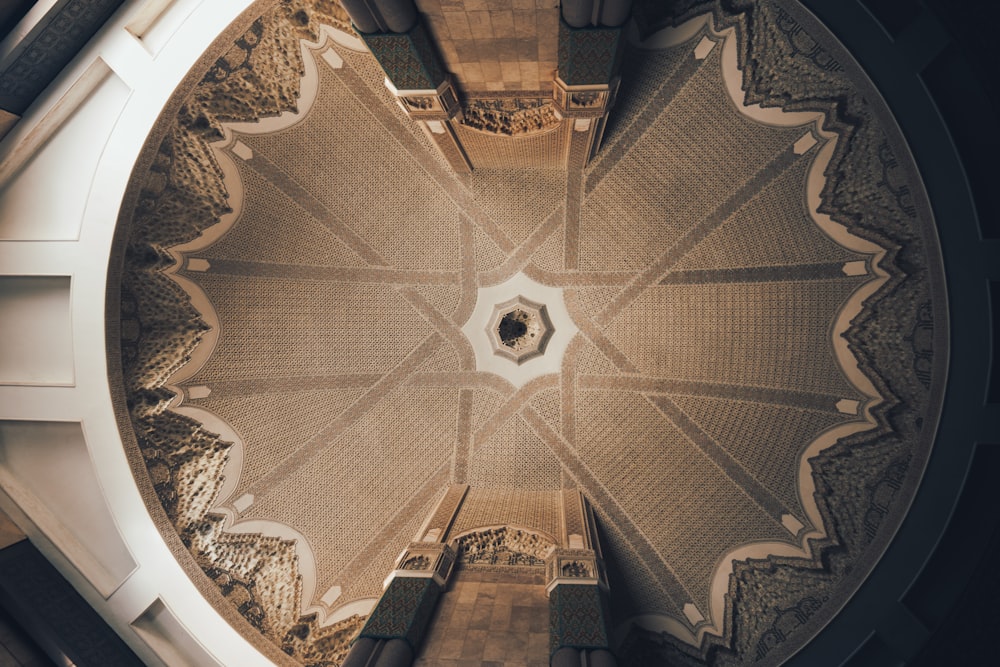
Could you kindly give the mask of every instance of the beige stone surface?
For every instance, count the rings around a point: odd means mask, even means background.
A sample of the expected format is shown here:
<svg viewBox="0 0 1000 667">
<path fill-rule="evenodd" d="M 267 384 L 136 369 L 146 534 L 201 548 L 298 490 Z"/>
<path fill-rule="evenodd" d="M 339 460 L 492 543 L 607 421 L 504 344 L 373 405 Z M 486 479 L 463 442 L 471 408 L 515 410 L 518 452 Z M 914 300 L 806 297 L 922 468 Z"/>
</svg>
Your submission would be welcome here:
<svg viewBox="0 0 1000 667">
<path fill-rule="evenodd" d="M 493 3 L 480 0 L 416 0 L 417 7 L 435 39 L 449 71 L 455 74 L 460 88 L 465 91 L 549 91 L 556 66 L 559 9 L 556 1 L 548 0 Z"/>
<path fill-rule="evenodd" d="M 548 499 L 563 489 L 579 489 L 593 504 L 627 612 L 672 617 L 677 637 L 722 625 L 732 563 L 807 552 L 825 536 L 809 466 L 840 437 L 879 425 L 870 409 L 886 397 L 875 364 L 854 365 L 855 336 L 879 337 L 883 314 L 862 308 L 861 294 L 884 298 L 881 248 L 833 227 L 810 209 L 830 139 L 808 118 L 797 124 L 755 121 L 725 89 L 722 48 L 699 32 L 686 45 L 631 55 L 634 67 L 599 152 L 585 169 L 565 170 L 567 146 L 583 162 L 571 121 L 498 141 L 468 124 L 451 127 L 479 160 L 472 175 L 455 175 L 390 96 L 371 57 L 334 46 L 339 56 L 318 62 L 316 101 L 278 131 L 270 121 L 230 128 L 234 141 L 219 154 L 230 199 L 212 190 L 213 211 L 230 205 L 240 213 L 217 241 L 186 250 L 181 274 L 204 321 L 174 334 L 178 350 L 197 327 L 211 327 L 183 381 L 184 407 L 204 410 L 224 421 L 240 444 L 229 451 L 195 426 L 175 455 L 185 488 L 197 488 L 200 509 L 226 474 L 235 490 L 219 507 L 229 522 L 251 521 L 297 539 L 314 560 L 311 605 L 329 590 L 324 612 L 376 598 L 383 579 L 450 483 L 473 485 L 451 534 L 499 535 L 498 525 L 560 537 L 565 529 Z M 542 91 L 553 58 L 555 2 L 430 0 L 418 4 L 463 90 Z M 477 290 L 520 274 L 562 292 L 577 333 L 557 371 L 518 387 L 479 369 L 462 329 L 476 303 Z M 531 664 L 542 645 L 535 582 L 504 586 L 484 578 L 463 580 L 445 595 L 439 625 L 449 631 L 429 644 L 423 664 Z M 874 162 L 875 137 L 856 136 L 865 176 L 846 197 L 869 202 L 880 217 L 892 209 L 882 193 L 869 192 L 889 168 Z M 160 292 L 137 290 L 148 336 L 176 324 L 157 310 Z M 163 379 L 187 358 L 171 349 L 149 362 Z M 152 282 L 174 309 L 185 306 L 181 289 Z M 903 359 L 908 339 L 894 330 L 889 365 Z M 208 147 L 188 137 L 176 145 L 190 156 Z M 183 221 L 166 221 L 163 238 L 181 238 Z M 864 511 L 862 493 L 852 490 L 847 513 Z M 155 468 L 169 502 L 171 469 Z M 293 542 L 285 541 L 281 563 L 292 561 Z M 830 479 L 850 456 L 839 450 Z M 142 452 L 155 462 L 160 441 Z"/>
<path fill-rule="evenodd" d="M 795 157 L 790 149 L 806 130 L 765 126 L 742 115 L 727 99 L 717 48 L 684 80 L 661 111 L 637 115 L 643 127 L 610 136 L 601 157 L 584 172 L 482 169 L 462 179 L 443 169 L 381 96 L 358 93 L 358 81 L 378 90 L 358 58 L 344 52 L 345 67 L 336 71 L 320 62 L 318 99 L 303 120 L 280 132 L 239 135 L 254 155 L 237 166 L 245 186 L 241 218 L 221 241 L 198 254 L 211 268 L 193 275 L 217 312 L 222 332 L 211 358 L 189 382 L 214 388 L 208 397 L 191 401 L 222 416 L 245 440 L 240 491 L 255 497 L 240 519 L 276 521 L 304 534 L 316 556 L 320 594 L 334 583 L 354 596 L 377 596 L 380 581 L 418 522 L 401 518 L 430 502 L 434 485 L 446 480 L 475 487 L 457 532 L 506 523 L 559 533 L 558 523 L 531 496 L 573 484 L 593 500 L 601 519 L 615 531 L 608 548 L 627 570 L 663 573 L 654 608 L 677 616 L 688 603 L 709 614 L 713 571 L 723 554 L 749 543 L 795 544 L 782 517 L 810 524 L 797 488 L 798 454 L 821 433 L 856 418 L 836 412 L 838 400 L 864 398 L 844 378 L 828 334 L 840 308 L 870 276 L 831 275 L 790 281 L 781 268 L 835 265 L 861 257 L 825 237 L 800 204 L 811 154 Z M 475 300 L 475 289 L 523 270 L 563 290 L 579 335 L 557 376 L 538 378 L 516 392 L 504 380 L 477 371 L 460 330 Z M 474 47 L 505 57 L 495 40 L 532 32 L 544 10 L 459 11 L 425 2 L 435 30 L 447 30 L 456 51 Z M 537 74 L 537 61 L 511 60 L 490 72 L 504 76 L 516 61 L 521 83 Z M 441 658 L 470 659 L 475 634 L 467 644 L 440 644 Z M 728 270 L 724 279 L 692 281 L 683 277 L 706 266 Z M 517 143 L 518 150 L 549 151 L 541 134 Z M 762 433 L 776 434 L 764 458 L 750 452 Z M 467 81 L 484 74 L 480 60 L 462 60 Z M 520 503 L 491 499 L 490 489 L 519 491 Z M 677 65 L 662 58 L 663 86 Z M 516 155 L 496 155 L 497 165 L 517 163 Z M 382 554 L 360 567 L 357 553 Z M 764 279 L 740 277 L 750 270 L 765 271 Z"/>
<path fill-rule="evenodd" d="M 508 578 L 504 583 L 485 581 L 477 573 L 460 571 L 455 574 L 449 588 L 440 599 L 427 637 L 414 664 L 424 667 L 439 666 L 489 665 L 497 667 L 548 665 L 548 601 L 542 584 L 519 583 Z"/>
</svg>

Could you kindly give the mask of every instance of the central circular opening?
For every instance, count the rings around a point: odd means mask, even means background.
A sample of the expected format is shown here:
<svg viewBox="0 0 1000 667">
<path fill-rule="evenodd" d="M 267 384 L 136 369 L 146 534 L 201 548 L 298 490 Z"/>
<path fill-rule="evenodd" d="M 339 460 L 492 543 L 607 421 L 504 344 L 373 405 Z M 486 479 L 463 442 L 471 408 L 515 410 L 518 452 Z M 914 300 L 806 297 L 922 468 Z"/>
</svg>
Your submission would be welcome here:
<svg viewBox="0 0 1000 667">
<path fill-rule="evenodd" d="M 509 347 L 514 347 L 519 340 L 527 333 L 527 322 L 528 316 L 524 311 L 516 310 L 503 316 L 499 324 L 498 332 L 502 342 Z"/>
</svg>

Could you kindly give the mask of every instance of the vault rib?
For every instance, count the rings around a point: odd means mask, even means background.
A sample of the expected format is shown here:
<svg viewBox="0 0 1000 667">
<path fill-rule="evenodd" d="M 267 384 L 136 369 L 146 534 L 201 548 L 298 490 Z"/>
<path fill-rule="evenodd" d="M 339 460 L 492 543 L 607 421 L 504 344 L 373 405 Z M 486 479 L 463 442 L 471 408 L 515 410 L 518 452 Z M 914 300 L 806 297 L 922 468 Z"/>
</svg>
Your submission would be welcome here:
<svg viewBox="0 0 1000 667">
<path fill-rule="evenodd" d="M 641 111 L 633 116 L 628 124 L 621 132 L 618 139 L 603 147 L 602 152 L 606 155 L 612 153 L 628 153 L 661 114 L 666 113 L 666 108 L 705 61 L 695 58 L 693 49 L 680 67 L 664 80 L 657 93 L 651 97 Z M 601 159 L 592 169 L 586 178 L 585 191 L 588 195 L 593 192 L 616 164 L 617 160 Z"/>
<path fill-rule="evenodd" d="M 584 171 L 582 167 L 574 167 L 574 165 L 585 165 L 588 161 L 590 146 L 588 141 L 571 140 L 567 162 L 569 166 L 566 178 L 566 196 L 563 254 L 563 268 L 567 270 L 576 270 L 579 265 L 581 220 L 582 216 L 583 200 Z"/>
<path fill-rule="evenodd" d="M 341 437 L 346 430 L 373 408 L 393 390 L 403 384 L 430 356 L 443 343 L 443 339 L 438 333 L 433 333 L 406 356 L 396 367 L 386 374 L 336 418 L 332 423 L 307 441 L 293 453 L 284 459 L 267 474 L 244 491 L 258 497 L 265 496 L 274 482 L 289 477 Z"/>
<path fill-rule="evenodd" d="M 639 370 L 627 357 L 600 329 L 588 315 L 578 308 L 574 293 L 567 291 L 565 301 L 567 309 L 580 332 L 623 373 L 638 374 Z"/>
<path fill-rule="evenodd" d="M 252 157 L 245 163 L 251 168 L 301 206 L 364 260 L 369 264 L 377 266 L 388 266 L 387 262 L 360 236 L 292 177 L 268 159 L 259 151 L 254 151 Z"/>
<path fill-rule="evenodd" d="M 478 281 L 481 286 L 488 286 L 504 282 L 523 268 L 529 262 L 531 257 L 556 229 L 562 221 L 564 208 L 560 206 L 554 211 L 539 225 L 534 229 L 530 235 L 511 252 L 503 263 L 494 269 L 479 274 Z"/>
<path fill-rule="evenodd" d="M 409 288 L 398 291 L 416 311 L 444 338 L 451 344 L 460 360 L 461 370 L 466 371 L 475 369 L 475 357 L 471 345 L 459 327 L 451 320 L 442 314 L 416 290 Z"/>
<path fill-rule="evenodd" d="M 831 413 L 838 413 L 837 405 L 844 397 L 836 395 L 817 394 L 795 390 L 671 379 L 641 377 L 584 375 L 579 378 L 579 389 L 584 390 L 630 392 L 654 395 L 659 394 L 668 395 L 673 394 L 711 397 L 770 404 Z"/>
<path fill-rule="evenodd" d="M 483 445 L 491 437 L 510 419 L 521 411 L 535 394 L 545 389 L 557 388 L 559 383 L 557 376 L 550 374 L 533 379 L 511 395 L 503 405 L 474 433 L 472 445 L 474 451 Z"/>
<path fill-rule="evenodd" d="M 459 391 L 457 436 L 453 457 L 451 480 L 452 484 L 465 484 L 467 476 L 469 454 L 472 446 L 472 426 L 473 390 L 465 388 Z"/>
<path fill-rule="evenodd" d="M 341 283 L 365 283 L 399 285 L 452 285 L 457 282 L 459 274 L 453 271 L 428 271 L 387 268 L 314 266 L 213 258 L 206 273 L 235 276 L 247 276 L 319 281 Z"/>
<path fill-rule="evenodd" d="M 800 156 L 796 154 L 793 147 L 789 147 L 760 169 L 753 176 L 699 223 L 689 230 L 655 260 L 609 303 L 605 310 L 594 317 L 594 322 L 599 326 L 606 326 L 648 287 L 654 284 L 687 253 L 695 247 L 715 229 L 725 222 L 729 217 L 794 163 Z"/>
<path fill-rule="evenodd" d="M 487 389 L 506 397 L 513 395 L 515 390 L 512 384 L 508 381 L 495 374 L 475 371 L 462 371 L 460 372 L 415 372 L 407 381 L 407 386 L 426 388 L 424 387 L 475 389 Z"/>
<path fill-rule="evenodd" d="M 428 154 L 426 149 L 410 133 L 389 110 L 385 105 L 356 73 L 346 67 L 334 70 L 346 88 L 371 115 L 394 137 L 401 147 L 405 149 L 415 161 L 471 220 L 487 233 L 505 254 L 509 254 L 514 248 L 514 244 L 501 228 L 476 203 L 473 196 L 451 171 Z"/>
<path fill-rule="evenodd" d="M 560 377 L 561 435 L 572 446 L 576 446 L 576 422 L 575 418 L 577 381 L 577 358 L 584 339 L 577 337 L 569 345 L 563 359 Z"/>
<path fill-rule="evenodd" d="M 459 221 L 461 265 L 460 283 L 461 287 L 459 303 L 452 317 L 454 322 L 466 322 L 474 311 L 477 298 L 476 263 L 474 230 L 472 221 L 464 212 L 460 212 Z"/>
<path fill-rule="evenodd" d="M 659 281 L 659 285 L 686 284 L 742 283 L 765 282 L 793 282 L 855 278 L 845 273 L 845 261 L 781 266 L 744 267 L 720 269 L 689 270 L 669 272 Z M 864 280 L 869 280 L 871 276 L 866 272 L 859 277 Z"/>
<path fill-rule="evenodd" d="M 366 540 L 355 556 L 330 580 L 330 586 L 323 586 L 327 589 L 331 586 L 339 586 L 346 591 L 354 583 L 360 580 L 362 574 L 386 547 L 387 543 L 395 538 L 402 549 L 412 536 L 400 536 L 403 527 L 424 507 L 448 487 L 449 467 L 450 463 L 446 461 L 428 478 L 392 516 L 379 531 Z M 346 603 L 352 600 L 342 600 Z"/>
<path fill-rule="evenodd" d="M 786 506 L 769 490 L 747 471 L 724 449 L 710 437 L 681 410 L 667 395 L 646 396 L 647 400 L 665 417 L 670 421 L 738 487 L 743 491 L 775 521 L 778 525 L 782 525 L 782 517 L 787 514 L 795 515 L 794 511 Z M 801 521 L 806 517 L 795 517 Z"/>
<path fill-rule="evenodd" d="M 378 374 L 350 373 L 344 374 L 313 376 L 303 376 L 212 381 L 208 384 L 213 400 L 222 397 L 236 397 L 266 394 L 297 392 L 305 389 L 312 390 L 351 388 L 368 388 L 375 384 L 382 376 Z"/>
<path fill-rule="evenodd" d="M 571 287 L 613 286 L 618 285 L 625 286 L 633 280 L 636 272 L 612 271 L 578 271 L 556 272 L 543 269 L 533 264 L 528 264 L 523 271 L 527 276 L 536 281 L 549 286 L 562 288 Z"/>
<path fill-rule="evenodd" d="M 610 523 L 623 537 L 643 567 L 650 575 L 650 581 L 655 583 L 671 601 L 679 612 L 686 603 L 694 604 L 694 597 L 686 588 L 673 570 L 649 539 L 632 521 L 624 509 L 575 453 L 573 449 L 529 404 L 519 410 L 523 419 L 556 456 L 563 468 L 567 470 L 590 501 L 612 519 Z"/>
</svg>

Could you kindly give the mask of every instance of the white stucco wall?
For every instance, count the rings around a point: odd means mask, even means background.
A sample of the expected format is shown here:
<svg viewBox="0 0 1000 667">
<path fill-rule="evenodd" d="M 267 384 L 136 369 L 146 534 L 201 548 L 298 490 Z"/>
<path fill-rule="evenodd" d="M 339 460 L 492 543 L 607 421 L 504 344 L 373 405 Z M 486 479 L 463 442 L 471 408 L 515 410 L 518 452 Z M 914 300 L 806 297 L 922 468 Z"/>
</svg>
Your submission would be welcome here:
<svg viewBox="0 0 1000 667">
<path fill-rule="evenodd" d="M 0 505 L 148 664 L 243 665 L 271 664 L 211 608 L 175 561 L 148 514 L 131 473 L 118 432 L 107 377 L 104 313 L 108 258 L 118 212 L 132 168 L 155 119 L 179 82 L 219 33 L 250 4 L 252 0 L 148 0 L 127 2 L 24 116 L 0 145 L 0 354 Z"/>
</svg>

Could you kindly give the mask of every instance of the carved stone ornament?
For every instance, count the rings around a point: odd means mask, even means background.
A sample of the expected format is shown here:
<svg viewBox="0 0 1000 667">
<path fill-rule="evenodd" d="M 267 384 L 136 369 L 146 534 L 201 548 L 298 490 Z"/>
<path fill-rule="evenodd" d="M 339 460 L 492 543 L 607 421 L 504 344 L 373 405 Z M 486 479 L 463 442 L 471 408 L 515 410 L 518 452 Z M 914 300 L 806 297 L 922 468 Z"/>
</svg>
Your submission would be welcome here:
<svg viewBox="0 0 1000 667">
<path fill-rule="evenodd" d="M 518 273 L 502 283 L 478 289 L 476 305 L 471 315 L 461 329 L 474 350 L 477 370 L 497 374 L 518 388 L 537 376 L 559 372 L 563 355 L 578 329 L 567 310 L 562 289 L 543 285 L 529 278 L 524 273 Z M 505 342 L 500 331 L 501 324 L 509 340 Z M 524 324 L 524 334 L 518 334 Z"/>
<path fill-rule="evenodd" d="M 560 120 L 550 100 L 542 98 L 501 98 L 497 99 L 472 99 L 463 104 L 463 114 L 462 123 L 467 126 L 485 132 L 510 136 L 524 135 L 547 130 L 559 124 Z"/>
<path fill-rule="evenodd" d="M 547 345 L 555 330 L 550 319 L 545 305 L 529 300 L 520 295 L 514 298 L 497 305 L 487 327 L 487 331 L 495 354 L 520 364 L 527 360 L 544 354 Z"/>
<path fill-rule="evenodd" d="M 467 534 L 458 538 L 455 544 L 460 560 L 464 566 L 544 566 L 546 557 L 555 546 L 541 535 L 514 528 L 504 527 L 497 527 Z"/>
</svg>

